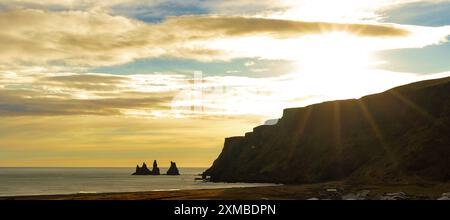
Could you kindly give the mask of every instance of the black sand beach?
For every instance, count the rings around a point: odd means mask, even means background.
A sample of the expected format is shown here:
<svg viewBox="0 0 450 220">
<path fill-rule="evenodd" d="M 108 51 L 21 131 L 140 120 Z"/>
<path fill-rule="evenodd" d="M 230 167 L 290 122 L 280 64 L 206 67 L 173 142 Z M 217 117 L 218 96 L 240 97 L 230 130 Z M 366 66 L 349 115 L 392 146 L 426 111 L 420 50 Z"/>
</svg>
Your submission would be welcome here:
<svg viewBox="0 0 450 220">
<path fill-rule="evenodd" d="M 448 199 L 448 192 L 450 192 L 450 183 L 441 184 L 427 183 L 420 185 L 411 185 L 405 184 L 393 185 L 353 186 L 344 184 L 337 182 L 331 182 L 322 184 L 286 185 L 263 187 L 239 188 L 217 189 L 191 190 L 167 191 L 134 192 L 114 193 L 81 194 L 59 195 L 20 196 L 6 197 L 0 197 L 0 200 L 298 200 L 315 200 L 319 199 L 348 200 L 425 200 Z"/>
</svg>

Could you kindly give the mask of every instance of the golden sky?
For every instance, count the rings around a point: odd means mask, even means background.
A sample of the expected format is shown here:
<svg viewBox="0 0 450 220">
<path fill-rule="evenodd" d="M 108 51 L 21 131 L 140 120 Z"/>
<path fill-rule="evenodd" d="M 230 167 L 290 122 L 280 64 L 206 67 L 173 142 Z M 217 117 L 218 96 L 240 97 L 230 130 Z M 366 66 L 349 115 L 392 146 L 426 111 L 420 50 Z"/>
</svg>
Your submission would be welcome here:
<svg viewBox="0 0 450 220">
<path fill-rule="evenodd" d="M 441 77 L 450 75 L 449 53 L 450 20 L 449 1 L 387 0 L 317 0 L 313 1 L 267 0 L 200 1 L 196 0 L 114 0 L 104 1 L 46 0 L 37 2 L 29 0 L 7 0 L 0 3 L 0 121 L 0 166 L 130 166 L 155 159 L 163 166 L 173 160 L 183 167 L 208 167 L 220 152 L 225 137 L 241 135 L 269 119 L 280 118 L 283 108 L 298 107 L 328 100 L 352 98 L 383 91 L 395 86 L 424 79 Z"/>
</svg>

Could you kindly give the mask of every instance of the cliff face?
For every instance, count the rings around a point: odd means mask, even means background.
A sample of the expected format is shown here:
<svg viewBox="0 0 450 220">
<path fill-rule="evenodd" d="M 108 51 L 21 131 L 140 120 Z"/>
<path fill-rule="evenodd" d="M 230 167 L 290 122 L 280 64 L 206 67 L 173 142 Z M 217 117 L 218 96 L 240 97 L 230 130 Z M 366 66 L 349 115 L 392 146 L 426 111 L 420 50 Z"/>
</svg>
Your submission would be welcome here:
<svg viewBox="0 0 450 220">
<path fill-rule="evenodd" d="M 403 182 L 414 181 L 418 178 L 443 181 L 450 181 L 450 78 L 424 81 L 392 89 L 383 93 L 367 96 L 360 99 L 333 101 L 300 108 L 286 109 L 276 125 L 263 125 L 255 128 L 244 136 L 227 138 L 222 152 L 211 167 L 203 174 L 210 177 L 212 181 L 245 182 L 309 183 L 344 179 L 361 182 Z"/>
</svg>

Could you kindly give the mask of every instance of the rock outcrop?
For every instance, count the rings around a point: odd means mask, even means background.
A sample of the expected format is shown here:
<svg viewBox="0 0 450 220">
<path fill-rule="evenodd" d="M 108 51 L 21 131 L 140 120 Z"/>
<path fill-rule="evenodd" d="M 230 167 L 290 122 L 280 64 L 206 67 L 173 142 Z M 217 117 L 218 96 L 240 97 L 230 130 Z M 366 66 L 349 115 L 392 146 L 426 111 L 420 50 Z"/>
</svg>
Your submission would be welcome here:
<svg viewBox="0 0 450 220">
<path fill-rule="evenodd" d="M 176 163 L 171 161 L 171 165 L 169 169 L 167 170 L 166 175 L 180 175 L 178 168 L 177 169 Z"/>
<path fill-rule="evenodd" d="M 143 163 L 142 167 L 139 167 L 139 165 L 136 166 L 136 171 L 131 175 L 160 175 L 160 171 L 157 164 L 156 160 L 154 160 L 153 165 L 153 166 L 152 170 L 149 170 L 145 162 Z"/>
<path fill-rule="evenodd" d="M 149 170 L 145 162 L 143 163 L 142 167 L 139 167 L 139 165 L 136 166 L 136 171 L 131 175 L 160 175 L 160 170 L 159 168 L 156 160 L 154 160 L 152 170 Z M 179 171 L 176 165 L 176 163 L 171 161 L 171 165 L 169 169 L 167 170 L 166 175 L 180 175 Z"/>
<path fill-rule="evenodd" d="M 436 200 L 450 200 L 450 192 L 446 192 L 448 193 L 442 193 L 441 197 L 440 197 Z"/>
<path fill-rule="evenodd" d="M 154 159 L 153 166 L 152 170 L 151 175 L 160 175 L 160 169 L 158 167 L 156 159 L 155 161 Z"/>
<path fill-rule="evenodd" d="M 131 174 L 134 175 L 151 175 L 152 173 L 148 168 L 145 162 L 144 162 L 141 168 L 138 164 L 136 167 L 135 173 Z"/>
<path fill-rule="evenodd" d="M 379 94 L 371 95 L 359 99 L 341 100 L 322 103 L 300 108 L 285 109 L 282 117 L 276 124 L 258 126 L 244 136 L 226 138 L 223 150 L 210 168 L 201 175 L 213 181 L 236 182 L 306 183 L 313 183 L 338 180 L 344 180 L 364 183 L 406 182 L 410 183 L 421 180 L 450 181 L 450 77 L 439 79 L 419 82 L 395 88 Z"/>
</svg>

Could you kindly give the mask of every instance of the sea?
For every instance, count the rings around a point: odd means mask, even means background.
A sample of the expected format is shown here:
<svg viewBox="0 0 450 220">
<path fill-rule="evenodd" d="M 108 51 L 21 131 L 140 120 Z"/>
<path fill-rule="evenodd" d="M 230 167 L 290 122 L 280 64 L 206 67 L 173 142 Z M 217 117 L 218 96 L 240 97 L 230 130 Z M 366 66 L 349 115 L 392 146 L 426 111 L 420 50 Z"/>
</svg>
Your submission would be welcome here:
<svg viewBox="0 0 450 220">
<path fill-rule="evenodd" d="M 0 197 L 10 196 L 31 195 L 52 195 L 67 194 L 90 193 L 125 192 L 156 191 L 168 191 L 190 189 L 208 189 L 221 188 L 250 187 L 267 186 L 272 184 L 234 183 L 219 183 L 205 182 L 194 179 L 207 168 L 179 168 L 181 175 L 177 176 L 168 176 L 164 175 L 156 176 L 135 176 L 131 175 L 135 170 L 134 166 L 133 168 L 0 168 Z M 163 174 L 168 168 L 160 168 Z"/>
</svg>

